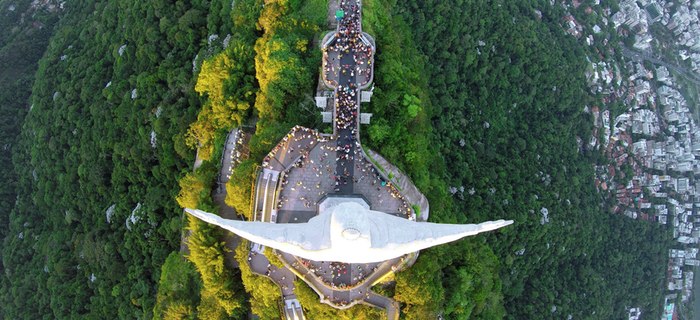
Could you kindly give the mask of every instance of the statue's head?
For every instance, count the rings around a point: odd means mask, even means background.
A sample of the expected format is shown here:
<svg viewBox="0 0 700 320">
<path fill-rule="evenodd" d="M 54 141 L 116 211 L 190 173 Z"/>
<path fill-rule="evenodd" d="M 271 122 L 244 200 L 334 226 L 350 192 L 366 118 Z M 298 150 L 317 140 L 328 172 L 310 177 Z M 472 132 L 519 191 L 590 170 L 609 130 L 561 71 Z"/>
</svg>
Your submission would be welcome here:
<svg viewBox="0 0 700 320">
<path fill-rule="evenodd" d="M 369 218 L 367 220 L 368 210 L 359 204 L 351 202 L 345 202 L 331 208 L 330 219 L 330 235 L 332 247 L 341 249 L 354 250 L 371 247 L 371 236 Z"/>
</svg>

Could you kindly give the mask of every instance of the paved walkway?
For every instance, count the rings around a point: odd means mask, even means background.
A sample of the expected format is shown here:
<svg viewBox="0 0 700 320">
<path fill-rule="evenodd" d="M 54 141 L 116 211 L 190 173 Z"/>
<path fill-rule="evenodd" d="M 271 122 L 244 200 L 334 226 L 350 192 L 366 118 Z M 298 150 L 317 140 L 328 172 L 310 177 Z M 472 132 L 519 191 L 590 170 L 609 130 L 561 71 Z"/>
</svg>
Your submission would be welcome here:
<svg viewBox="0 0 700 320">
<path fill-rule="evenodd" d="M 259 254 L 255 252 L 251 251 L 248 257 L 248 262 L 252 271 L 260 275 L 267 277 L 279 286 L 283 297 L 285 299 L 294 297 L 294 281 L 296 277 L 288 268 L 279 268 L 271 264 L 268 259 L 264 254 Z"/>
<path fill-rule="evenodd" d="M 239 161 L 240 157 L 240 152 L 237 148 L 237 146 L 242 144 L 244 139 L 243 134 L 240 129 L 236 128 L 236 129 L 231 130 L 227 137 L 227 138 L 222 156 L 220 173 L 219 176 L 219 182 L 224 184 L 229 181 L 233 168 Z"/>
<path fill-rule="evenodd" d="M 333 117 L 333 136 L 323 135 L 314 130 L 297 126 L 266 156 L 256 182 L 253 205 L 255 220 L 274 223 L 304 223 L 318 214 L 318 204 L 326 197 L 334 195 L 363 197 L 373 210 L 384 212 L 406 218 L 411 218 L 412 210 L 399 190 L 365 156 L 359 141 L 360 90 L 370 85 L 373 75 L 375 45 L 373 38 L 361 31 L 361 0 L 329 0 L 329 18 L 334 18 L 337 9 L 344 11 L 344 18 L 331 22 L 337 22 L 336 30 L 327 34 L 322 41 L 322 82 L 333 91 L 331 106 Z M 398 320 L 399 308 L 395 301 L 372 292 L 371 287 L 389 273 L 415 261 L 415 254 L 373 264 L 350 264 L 334 262 L 321 262 L 305 260 L 283 252 L 277 252 L 287 267 L 279 269 L 271 264 L 259 248 L 250 252 L 249 262 L 254 272 L 270 278 L 279 285 L 285 299 L 293 297 L 293 281 L 297 275 L 311 286 L 324 302 L 334 307 L 343 309 L 361 303 L 385 309 L 390 320 Z"/>
<path fill-rule="evenodd" d="M 333 125 L 337 141 L 336 155 L 337 161 L 336 167 L 338 187 L 336 193 L 344 195 L 354 194 L 355 170 L 354 159 L 358 158 L 359 136 L 360 92 L 359 87 L 366 85 L 372 79 L 373 67 L 374 47 L 363 36 L 361 26 L 361 1 L 340 0 L 340 8 L 344 13 L 344 17 L 340 19 L 336 31 L 325 36 L 323 46 L 323 73 L 324 81 L 334 88 L 335 102 L 335 108 Z"/>
<path fill-rule="evenodd" d="M 229 181 L 232 170 L 239 162 L 241 158 L 241 147 L 247 144 L 248 138 L 238 127 L 229 132 L 222 156 L 220 173 L 218 178 L 219 186 L 216 193 L 212 196 L 214 203 L 219 208 L 218 212 L 220 216 L 226 219 L 239 220 L 236 210 L 225 203 L 226 193 L 226 183 Z M 225 232 L 223 238 L 225 246 L 229 251 L 224 254 L 225 263 L 230 267 L 237 268 L 239 263 L 235 258 L 235 250 L 242 240 L 238 236 L 230 232 Z"/>
<path fill-rule="evenodd" d="M 325 284 L 334 288 L 353 287 L 363 282 L 372 272 L 376 271 L 380 263 L 356 264 L 351 264 L 336 262 L 320 261 L 314 261 L 303 259 L 297 259 L 316 276 L 320 278 Z"/>
<path fill-rule="evenodd" d="M 322 63 L 323 73 L 323 80 L 327 87 L 334 89 L 341 85 L 345 85 L 350 82 L 343 81 L 342 76 L 347 75 L 354 77 L 352 83 L 356 84 L 361 88 L 369 84 L 373 79 L 374 50 L 375 50 L 373 38 L 360 30 L 352 39 L 346 41 L 352 43 L 351 46 L 341 42 L 346 36 L 338 30 L 345 26 L 339 25 L 337 30 L 329 33 L 323 38 L 322 43 L 323 59 Z"/>
<path fill-rule="evenodd" d="M 347 103 L 355 103 L 354 111 L 347 111 L 337 110 L 344 107 L 343 103 L 336 102 L 337 109 L 336 114 L 347 114 L 345 121 L 349 122 L 348 126 L 342 126 L 338 125 L 339 119 L 335 119 L 334 124 L 337 128 L 337 134 L 338 138 L 336 155 L 337 161 L 336 171 L 340 177 L 336 180 L 340 182 L 337 193 L 346 195 L 353 194 L 354 179 L 354 164 L 353 160 L 356 156 L 357 150 L 356 151 L 357 131 L 357 119 L 359 107 L 359 91 L 348 86 L 348 92 L 342 92 L 342 87 L 336 90 L 336 101 L 343 99 L 351 100 Z M 354 69 L 355 63 L 351 55 L 346 55 L 341 58 L 341 65 L 347 65 L 348 67 L 343 69 L 339 78 L 341 84 L 356 84 L 356 76 L 348 70 Z"/>
<path fill-rule="evenodd" d="M 268 169 L 263 169 L 263 175 L 257 182 L 256 194 L 257 212 L 268 217 L 268 210 L 278 210 L 278 218 L 284 214 L 296 213 L 316 215 L 318 203 L 325 197 L 332 194 L 351 195 L 362 195 L 369 201 L 370 209 L 395 214 L 402 214 L 406 217 L 408 205 L 399 192 L 386 178 L 381 176 L 379 170 L 368 160 L 363 156 L 361 151 L 358 147 L 353 152 L 354 158 L 345 162 L 341 168 L 353 168 L 338 175 L 338 168 L 336 150 L 337 146 L 333 139 L 322 142 L 314 143 L 312 148 L 305 152 L 305 156 L 297 161 L 293 167 L 281 173 L 279 185 L 268 183 L 264 174 Z M 264 197 L 274 192 L 270 187 L 276 187 L 278 193 L 274 209 L 271 205 L 262 211 Z M 276 152 L 285 154 L 287 146 L 282 146 Z M 287 219 L 287 221 L 300 222 L 308 221 L 309 217 L 299 220 Z"/>
<path fill-rule="evenodd" d="M 365 301 L 372 295 L 371 287 L 380 279 L 388 273 L 398 269 L 410 257 L 402 257 L 389 260 L 377 264 L 373 267 L 374 271 L 370 275 L 352 286 L 339 286 L 329 285 L 328 282 L 331 277 L 329 274 L 321 275 L 305 260 L 283 252 L 281 252 L 281 258 L 286 264 L 294 269 L 296 274 L 301 276 L 304 281 L 310 284 L 321 298 L 321 302 L 328 304 L 336 308 L 345 309 L 363 301 L 369 304 L 373 304 L 369 301 Z M 381 308 L 386 308 L 385 304 L 375 305 Z M 358 265 L 354 264 L 347 267 L 349 267 Z"/>
<path fill-rule="evenodd" d="M 306 156 L 318 143 L 327 141 L 331 138 L 320 135 L 317 131 L 299 126 L 295 126 L 290 133 L 285 136 L 265 158 L 263 162 L 263 168 L 281 172 L 290 169 Z"/>
<path fill-rule="evenodd" d="M 241 157 L 240 146 L 246 145 L 249 138 L 244 135 L 239 128 L 234 128 L 229 132 L 222 157 L 221 164 L 221 168 L 218 178 L 218 186 L 213 196 L 214 203 L 219 207 L 219 215 L 227 219 L 238 219 L 237 215 L 234 209 L 225 204 L 225 194 L 226 196 L 225 185 L 229 179 L 233 168 Z M 230 233 L 226 233 L 223 240 L 225 241 L 227 247 L 233 251 L 241 241 L 238 237 Z M 180 253 L 189 254 L 187 243 L 191 231 L 184 229 L 181 235 Z M 197 170 L 203 162 L 199 156 L 199 149 L 197 151 L 193 167 L 193 171 Z M 231 256 L 226 256 L 225 258 L 228 265 L 234 267 L 238 266 L 237 261 Z M 185 211 L 183 210 L 182 221 L 185 221 Z"/>
<path fill-rule="evenodd" d="M 377 153 L 371 150 L 366 150 L 368 156 L 372 158 L 380 168 L 379 171 L 383 178 L 395 184 L 408 203 L 415 204 L 419 209 L 417 216 L 413 216 L 412 219 L 426 222 L 429 216 L 429 204 L 427 199 L 417 188 L 412 182 L 409 177 L 400 170 Z"/>
<path fill-rule="evenodd" d="M 368 295 L 364 300 L 367 304 L 383 308 L 386 310 L 388 320 L 398 320 L 400 313 L 400 307 L 398 303 L 394 300 L 382 295 L 380 295 L 374 292 L 370 291 Z"/>
<path fill-rule="evenodd" d="M 337 28 L 338 21 L 336 20 L 335 15 L 336 11 L 340 8 L 340 0 L 329 0 L 328 3 L 327 24 L 330 28 L 334 29 Z"/>
</svg>

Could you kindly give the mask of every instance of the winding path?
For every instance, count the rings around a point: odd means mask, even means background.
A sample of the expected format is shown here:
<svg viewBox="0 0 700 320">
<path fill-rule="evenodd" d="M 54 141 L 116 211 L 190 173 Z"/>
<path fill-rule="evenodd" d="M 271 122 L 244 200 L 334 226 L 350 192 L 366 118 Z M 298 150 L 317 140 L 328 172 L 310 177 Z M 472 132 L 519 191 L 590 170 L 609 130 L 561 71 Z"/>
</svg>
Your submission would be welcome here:
<svg viewBox="0 0 700 320">
<path fill-rule="evenodd" d="M 236 153 L 241 151 L 236 148 L 241 145 L 243 132 L 238 128 L 234 128 L 228 134 L 221 161 L 221 167 L 218 179 L 218 187 L 215 194 L 212 197 L 215 204 L 219 208 L 218 212 L 221 217 L 228 219 L 236 220 L 240 219 L 235 209 L 225 203 L 226 193 L 226 185 L 230 178 L 232 171 L 236 164 Z M 241 238 L 230 232 L 225 232 L 223 238 L 224 244 L 229 251 L 224 254 L 225 261 L 230 267 L 238 268 L 238 262 L 235 258 L 235 251 L 237 247 L 241 242 Z"/>
</svg>

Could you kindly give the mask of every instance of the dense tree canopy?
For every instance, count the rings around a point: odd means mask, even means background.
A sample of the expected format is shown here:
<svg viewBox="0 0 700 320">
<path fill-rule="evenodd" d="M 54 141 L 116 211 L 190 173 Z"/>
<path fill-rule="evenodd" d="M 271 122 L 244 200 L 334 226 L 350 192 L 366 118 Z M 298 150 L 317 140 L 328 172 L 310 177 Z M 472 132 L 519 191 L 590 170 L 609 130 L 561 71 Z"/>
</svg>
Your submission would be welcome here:
<svg viewBox="0 0 700 320">
<path fill-rule="evenodd" d="M 169 252 L 180 245 L 181 211 L 175 202 L 178 176 L 191 165 L 194 155 L 185 148 L 184 134 L 200 104 L 194 86 L 192 59 L 207 46 L 207 32 L 215 33 L 221 22 L 209 22 L 208 11 L 225 3 L 217 1 L 192 1 L 172 3 L 161 1 L 118 1 L 97 3 L 87 0 L 65 3 L 64 14 L 41 62 L 32 89 L 31 104 L 14 157 L 14 163 L 19 178 L 17 202 L 9 217 L 9 230 L 3 242 L 2 311 L 6 318 L 151 318 L 155 302 L 155 285 L 160 277 L 160 268 Z"/>
<path fill-rule="evenodd" d="M 640 306 L 651 314 L 658 311 L 661 301 L 666 253 L 670 236 L 664 228 L 626 219 L 601 210 L 601 201 L 593 186 L 593 171 L 589 155 L 577 146 L 576 137 L 588 142 L 593 123 L 583 109 L 592 99 L 585 92 L 585 48 L 563 30 L 559 22 L 564 13 L 562 7 L 549 5 L 547 1 L 517 2 L 502 1 L 492 2 L 462 0 L 447 3 L 439 1 L 397 1 L 396 10 L 408 23 L 417 47 L 426 57 L 429 80 L 429 99 L 434 107 L 432 121 L 434 134 L 432 139 L 449 170 L 443 177 L 453 189 L 457 211 L 470 221 L 504 218 L 516 220 L 515 225 L 488 236 L 489 243 L 496 252 L 502 266 L 500 273 L 508 318 L 517 319 L 565 318 L 570 314 L 575 318 L 621 318 L 627 306 Z M 464 279 L 465 274 L 458 268 L 452 276 Z M 537 8 L 542 14 L 541 20 L 534 12 Z M 548 213 L 548 221 L 543 218 L 543 209 Z M 451 310 L 447 299 L 445 311 Z"/>
<path fill-rule="evenodd" d="M 4 182 L 0 186 L 0 239 L 4 238 L 8 228 L 9 215 L 15 203 L 16 197 L 16 186 L 17 176 L 12 164 L 12 152 L 16 144 L 23 119 L 31 105 L 30 99 L 32 84 L 39 60 L 45 52 L 50 37 L 55 29 L 54 27 L 60 15 L 58 11 L 38 6 L 33 6 L 30 0 L 21 1 L 0 1 L 0 8 L 4 11 L 0 21 L 0 29 L 4 30 L 0 35 L 0 181 Z M 0 262 L 0 272 L 2 269 L 2 262 Z"/>
<path fill-rule="evenodd" d="M 222 231 L 194 219 L 183 221 L 182 206 L 217 211 L 214 197 L 225 136 L 235 126 L 255 126 L 248 157 L 232 171 L 225 202 L 249 219 L 251 191 L 258 163 L 294 124 L 318 129 L 322 124 L 313 99 L 322 54 L 315 44 L 325 31 L 328 1 L 318 0 L 160 1 L 72 1 L 61 11 L 39 10 L 21 25 L 22 12 L 31 12 L 31 1 L 23 0 L 0 19 L 0 47 L 0 176 L 6 183 L 0 186 L 0 236 L 3 240 L 0 270 L 0 318 L 216 318 L 244 318 L 250 310 L 263 319 L 279 318 L 279 289 L 269 280 L 252 274 L 246 263 L 246 241 L 235 251 L 241 270 L 232 270 L 227 261 L 235 255 L 222 242 Z M 604 213 L 592 182 L 592 154 L 576 145 L 576 138 L 587 141 L 591 133 L 591 119 L 582 109 L 593 100 L 584 91 L 585 48 L 560 28 L 562 9 L 546 1 L 406 0 L 363 0 L 363 29 L 376 38 L 375 88 L 371 103 L 361 107 L 374 114 L 371 125 L 362 127 L 362 141 L 405 171 L 430 200 L 430 221 L 461 223 L 506 218 L 517 222 L 504 230 L 420 252 L 416 265 L 395 275 L 395 283 L 382 291 L 400 302 L 404 319 L 469 319 L 621 318 L 625 306 L 639 306 L 653 315 L 658 311 L 669 235 L 663 228 Z M 383 311 L 362 306 L 341 312 L 320 304 L 314 292 L 299 282 L 297 294 L 310 318 L 373 319 L 383 316 Z M 195 148 L 204 164 L 192 172 Z M 9 2 L 0 0 L 0 9 L 5 10 Z"/>
</svg>

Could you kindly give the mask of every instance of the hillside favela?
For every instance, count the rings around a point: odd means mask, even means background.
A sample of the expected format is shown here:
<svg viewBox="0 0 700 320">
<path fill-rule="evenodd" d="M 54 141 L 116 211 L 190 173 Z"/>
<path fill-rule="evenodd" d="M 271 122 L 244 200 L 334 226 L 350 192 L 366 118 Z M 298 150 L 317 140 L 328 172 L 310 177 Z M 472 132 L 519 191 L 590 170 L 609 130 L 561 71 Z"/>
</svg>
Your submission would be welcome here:
<svg viewBox="0 0 700 320">
<path fill-rule="evenodd" d="M 0 0 L 0 273 L 0 319 L 390 319 L 628 319 L 694 320 L 700 315 L 700 0 L 240 0 L 120 1 Z"/>
</svg>

